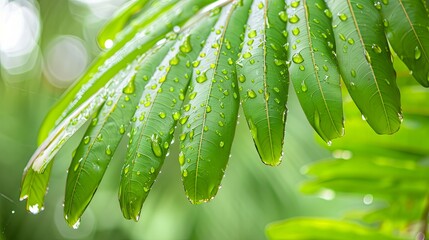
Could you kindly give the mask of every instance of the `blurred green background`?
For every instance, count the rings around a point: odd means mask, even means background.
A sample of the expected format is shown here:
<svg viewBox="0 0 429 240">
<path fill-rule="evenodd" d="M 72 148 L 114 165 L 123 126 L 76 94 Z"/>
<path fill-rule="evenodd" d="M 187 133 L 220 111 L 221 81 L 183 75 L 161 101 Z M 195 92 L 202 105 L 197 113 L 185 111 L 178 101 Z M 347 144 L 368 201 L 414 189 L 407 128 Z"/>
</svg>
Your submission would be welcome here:
<svg viewBox="0 0 429 240">
<path fill-rule="evenodd" d="M 314 135 L 297 102 L 296 98 L 292 93 L 288 105 L 289 111 L 286 133 L 283 164 L 276 168 L 265 166 L 260 161 L 243 118 L 239 118 L 239 123 L 229 165 L 221 189 L 216 198 L 209 203 L 200 205 L 191 205 L 186 198 L 180 179 L 180 172 L 177 158 L 177 143 L 173 147 L 160 175 L 144 205 L 140 222 L 136 223 L 122 218 L 117 197 L 117 192 L 123 153 L 116 154 L 91 204 L 83 216 L 80 228 L 75 230 L 67 226 L 63 218 L 63 204 L 66 170 L 71 160 L 72 143 L 67 145 L 57 158 L 51 178 L 44 211 L 35 216 L 26 212 L 24 203 L 19 201 L 19 188 L 23 169 L 37 147 L 36 140 L 39 127 L 49 109 L 72 82 L 77 78 L 100 51 L 96 43 L 96 35 L 101 26 L 125 0 L 24 0 L 18 1 L 0 0 L 0 199 L 0 239 L 265 239 L 264 230 L 267 223 L 297 216 L 322 216 L 341 217 L 347 209 L 371 208 L 360 199 L 349 197 L 335 198 L 334 192 L 325 192 L 318 196 L 305 196 L 299 193 L 299 185 L 305 178 L 299 171 L 307 164 L 313 161 L 329 157 L 329 153 L 316 143 Z"/>
</svg>

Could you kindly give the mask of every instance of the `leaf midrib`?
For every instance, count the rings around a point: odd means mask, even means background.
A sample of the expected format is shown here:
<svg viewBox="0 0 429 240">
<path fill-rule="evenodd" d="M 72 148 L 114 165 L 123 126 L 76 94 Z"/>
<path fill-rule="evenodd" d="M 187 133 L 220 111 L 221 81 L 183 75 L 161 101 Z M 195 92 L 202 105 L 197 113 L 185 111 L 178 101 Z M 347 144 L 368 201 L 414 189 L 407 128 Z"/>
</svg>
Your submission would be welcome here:
<svg viewBox="0 0 429 240">
<path fill-rule="evenodd" d="M 309 13 L 307 5 L 307 0 L 303 0 L 303 4 L 305 17 L 305 22 L 307 31 L 307 35 L 308 39 L 311 57 L 313 69 L 314 69 L 315 75 L 314 75 L 317 81 L 318 87 L 321 94 L 323 100 L 324 106 L 328 114 L 329 118 L 330 121 L 335 130 L 338 135 L 342 135 L 341 134 L 335 123 L 329 107 L 327 103 L 327 98 L 326 100 L 325 94 L 321 85 L 320 77 L 319 76 L 319 72 L 316 67 L 315 56 L 313 47 L 313 43 L 311 37 L 311 29 L 309 21 Z M 320 133 L 324 135 L 326 134 L 324 133 Z"/>
<path fill-rule="evenodd" d="M 198 176 L 200 159 L 204 134 L 204 127 L 206 126 L 207 114 L 207 109 L 208 108 L 204 107 L 203 121 L 201 129 L 201 134 L 198 146 L 196 164 L 194 190 L 194 202 L 197 198 L 197 196 Z M 223 29 L 222 34 L 219 38 L 220 42 L 219 44 L 219 48 L 217 49 L 218 55 L 217 53 L 216 58 L 215 63 L 219 62 L 219 59 L 221 55 L 221 51 L 224 45 L 224 38 L 229 25 L 231 16 L 234 11 L 234 7 L 232 5 L 229 10 L 230 11 L 227 16 L 225 20 L 224 28 Z M 213 81 L 210 81 L 210 85 L 207 97 L 205 101 L 205 106 L 208 106 L 211 94 L 213 87 Z M 213 70 L 213 78 L 214 78 L 217 72 L 218 68 L 218 64 L 215 64 L 215 68 Z M 210 33 L 209 37 L 212 35 Z"/>
<path fill-rule="evenodd" d="M 268 0 L 265 0 L 264 14 L 263 18 L 264 22 L 263 33 L 263 55 L 264 59 L 263 68 L 264 73 L 263 76 L 264 94 L 264 98 L 268 95 L 267 78 L 268 69 L 267 68 L 267 39 L 266 32 L 268 20 L 268 11 L 269 5 Z M 275 157 L 273 142 L 273 138 L 271 130 L 271 123 L 270 119 L 269 112 L 268 100 L 264 100 L 264 101 L 265 105 L 265 111 L 267 123 L 269 141 L 270 145 L 270 146 L 271 157 L 273 161 Z"/>
<path fill-rule="evenodd" d="M 387 126 L 391 133 L 392 129 L 389 119 L 390 119 L 388 115 L 384 100 L 376 77 L 374 71 L 372 64 L 367 61 L 369 67 L 371 71 L 370 71 L 374 81 L 374 83 L 377 89 L 377 93 L 378 93 L 381 103 Z M 351 15 L 353 19 L 353 23 L 355 26 L 355 28 L 364 51 L 367 51 L 365 45 L 360 29 L 358 25 L 356 17 L 352 6 L 350 0 L 345 1 L 347 2 Z"/>
<path fill-rule="evenodd" d="M 422 52 L 427 63 L 429 63 L 429 57 L 426 53 L 425 49 L 422 44 L 415 28 L 407 12 L 406 11 L 405 7 L 403 4 L 402 0 L 398 0 L 400 6 L 408 22 L 415 37 L 420 47 L 421 51 Z"/>
</svg>

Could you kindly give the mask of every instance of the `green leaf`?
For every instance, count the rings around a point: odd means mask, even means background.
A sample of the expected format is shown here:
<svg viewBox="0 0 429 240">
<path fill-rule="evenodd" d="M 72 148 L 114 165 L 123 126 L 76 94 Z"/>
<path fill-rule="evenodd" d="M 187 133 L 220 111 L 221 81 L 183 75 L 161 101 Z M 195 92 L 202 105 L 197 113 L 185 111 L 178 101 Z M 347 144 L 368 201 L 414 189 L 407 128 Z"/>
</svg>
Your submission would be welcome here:
<svg viewBox="0 0 429 240">
<path fill-rule="evenodd" d="M 342 102 L 340 84 L 340 76 L 336 59 L 332 50 L 334 46 L 334 39 L 331 24 L 332 13 L 327 8 L 323 0 L 307 1 L 300 1 L 287 0 L 288 6 L 287 12 L 288 18 L 284 14 L 284 19 L 290 21 L 287 25 L 289 50 L 290 74 L 296 92 L 302 107 L 311 125 L 322 138 L 327 142 L 344 135 Z"/>
<path fill-rule="evenodd" d="M 420 197 L 424 197 L 427 193 L 429 167 L 418 164 L 414 160 L 402 159 L 395 159 L 370 155 L 368 156 L 356 156 L 349 160 L 338 159 L 319 162 L 310 166 L 305 174 L 316 176 L 315 180 L 310 181 L 303 185 L 302 191 L 308 193 L 313 193 L 327 189 L 342 192 L 347 192 L 369 194 L 377 196 L 406 195 L 406 194 Z"/>
<path fill-rule="evenodd" d="M 379 134 L 391 134 L 395 132 L 399 129 L 401 121 L 401 112 L 399 91 L 397 86 L 395 73 L 390 58 L 390 54 L 387 42 L 384 36 L 380 33 L 384 31 L 382 19 L 379 12 L 375 6 L 373 1 L 359 0 L 336 1 L 330 0 L 327 3 L 332 12 L 333 17 L 332 21 L 336 44 L 336 52 L 342 77 L 348 89 L 351 96 L 370 126 Z"/>
<path fill-rule="evenodd" d="M 44 209 L 44 198 L 47 191 L 48 184 L 53 163 L 54 162 L 50 162 L 47 166 L 45 170 L 41 173 L 34 171 L 31 167 L 27 167 L 24 171 L 23 179 L 21 184 L 20 197 L 20 201 L 26 200 L 26 209 L 35 215 Z"/>
<path fill-rule="evenodd" d="M 196 59 L 202 47 L 201 41 L 207 37 L 216 20 L 216 17 L 206 17 L 201 21 L 199 25 L 189 32 L 187 29 L 160 64 L 150 80 L 144 91 L 134 117 L 131 133 L 126 161 L 123 168 L 119 193 L 119 197 L 122 211 L 125 218 L 130 219 L 139 220 L 141 208 L 161 168 L 168 151 L 174 135 L 175 126 L 180 117 L 180 112 L 192 73 L 191 62 Z"/>
<path fill-rule="evenodd" d="M 148 80 L 148 76 L 152 75 L 156 68 L 158 63 L 167 52 L 173 43 L 168 42 L 149 52 L 131 65 L 132 67 L 123 70 L 114 77 L 113 81 L 120 82 L 119 86 L 108 96 L 105 103 L 101 108 L 98 114 L 86 132 L 84 137 L 79 146 L 71 163 L 68 171 L 64 209 L 65 218 L 70 226 L 76 225 L 94 195 L 116 149 L 129 127 L 131 118 L 134 114 L 144 88 Z"/>
<path fill-rule="evenodd" d="M 286 65 L 286 50 L 282 47 L 286 44 L 286 39 L 282 32 L 284 31 L 284 24 L 279 17 L 278 13 L 284 10 L 285 4 L 281 1 L 266 0 L 262 1 L 254 1 L 252 5 L 250 14 L 246 27 L 244 42 L 240 57 L 237 62 L 238 80 L 241 103 L 258 152 L 263 162 L 269 165 L 277 165 L 281 162 L 286 116 L 286 104 L 288 93 L 288 75 Z"/>
<path fill-rule="evenodd" d="M 184 107 L 183 116 L 179 121 L 182 125 L 181 146 L 181 152 L 179 158 L 181 165 L 182 179 L 187 196 L 192 203 L 200 203 L 209 201 L 217 193 L 229 156 L 236 125 L 239 104 L 238 99 L 236 73 L 234 64 L 229 64 L 228 58 L 235 63 L 239 51 L 240 35 L 244 33 L 243 27 L 246 22 L 251 1 L 243 1 L 234 4 L 230 4 L 223 8 L 219 19 L 205 43 L 204 47 L 194 64 L 194 72 L 189 90 L 187 94 L 188 105 Z"/>
<path fill-rule="evenodd" d="M 116 86 L 109 84 L 101 89 L 89 99 L 75 110 L 52 131 L 47 138 L 39 147 L 33 155 L 27 165 L 27 168 L 32 167 L 36 172 L 40 172 L 44 171 L 46 167 L 52 160 L 58 152 L 71 137 L 89 121 L 98 110 L 101 105 L 105 102 L 105 97 L 108 93 L 108 89 Z"/>
<path fill-rule="evenodd" d="M 398 240 L 404 238 L 395 237 L 378 232 L 374 229 L 356 223 L 336 220 L 315 218 L 295 218 L 288 220 L 271 224 L 268 226 L 266 231 L 268 239 L 297 240 L 306 240 L 310 239 L 327 240 L 361 239 L 370 240 Z"/>
<path fill-rule="evenodd" d="M 161 39 L 176 26 L 180 26 L 187 20 L 194 15 L 195 11 L 189 11 L 189 9 L 195 10 L 209 2 L 208 0 L 203 1 L 185 0 L 180 2 L 170 9 L 162 14 L 148 25 L 135 34 L 122 39 L 118 42 L 110 49 L 102 54 L 92 65 L 81 79 L 67 91 L 51 110 L 45 119 L 39 134 L 39 143 L 43 141 L 48 135 L 52 128 L 64 120 L 72 111 L 78 107 L 102 87 L 118 72 L 124 68 L 138 56 L 153 47 L 155 43 Z"/>
<path fill-rule="evenodd" d="M 383 22 L 386 29 L 386 35 L 393 49 L 412 72 L 415 79 L 425 87 L 429 87 L 429 31 L 427 27 L 429 20 L 428 14 L 422 1 L 408 0 L 391 0 L 387 2 L 383 1 L 383 5 L 380 4 L 381 10 L 384 17 Z"/>
<path fill-rule="evenodd" d="M 143 9 L 147 4 L 149 0 L 132 0 L 122 6 L 115 14 L 103 27 L 100 31 L 97 39 L 98 43 L 101 48 L 109 48 L 107 44 L 113 43 L 113 41 L 116 37 L 116 34 L 120 32 L 129 22 L 133 17 L 135 15 Z M 161 9 L 157 7 L 153 7 L 148 9 L 150 10 L 152 9 L 156 10 Z M 160 1 L 163 3 L 164 1 Z M 167 1 L 170 2 L 172 1 Z"/>
</svg>

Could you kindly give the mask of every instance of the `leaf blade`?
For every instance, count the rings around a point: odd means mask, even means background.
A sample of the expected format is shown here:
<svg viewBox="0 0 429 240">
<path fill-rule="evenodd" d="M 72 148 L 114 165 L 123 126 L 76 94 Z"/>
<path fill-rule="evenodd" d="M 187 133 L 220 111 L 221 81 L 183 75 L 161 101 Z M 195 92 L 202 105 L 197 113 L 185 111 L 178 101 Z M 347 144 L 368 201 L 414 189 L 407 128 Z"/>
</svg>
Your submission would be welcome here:
<svg viewBox="0 0 429 240">
<path fill-rule="evenodd" d="M 66 221 L 72 226 L 78 222 L 81 216 L 89 204 L 99 185 L 119 143 L 125 134 L 138 104 L 139 98 L 147 82 L 147 76 L 152 74 L 155 71 L 157 56 L 165 54 L 171 44 L 166 43 L 154 49 L 138 60 L 135 61 L 132 68 L 123 70 L 114 77 L 114 81 L 121 82 L 114 92 L 107 97 L 106 102 L 99 111 L 96 123 L 90 125 L 85 134 L 85 138 L 81 142 L 71 163 L 68 172 L 66 186 L 66 191 L 64 207 L 64 213 Z M 140 69 L 136 69 L 138 65 Z"/>
<path fill-rule="evenodd" d="M 237 62 L 237 67 L 239 90 L 242 106 L 255 144 L 262 161 L 266 164 L 271 165 L 278 165 L 281 161 L 283 153 L 282 149 L 284 136 L 286 115 L 286 107 L 288 88 L 288 79 L 286 66 L 286 51 L 283 47 L 286 41 L 283 31 L 283 25 L 277 13 L 283 10 L 285 6 L 284 2 L 263 0 L 265 1 L 254 1 L 251 8 L 251 12 L 247 22 L 243 48 L 242 47 L 241 55 Z M 255 109 L 264 109 L 264 111 L 255 111 Z"/>
<path fill-rule="evenodd" d="M 180 121 L 182 125 L 181 146 L 181 153 L 179 159 L 181 163 L 182 181 L 189 200 L 193 203 L 201 203 L 210 200 L 217 193 L 228 160 L 236 123 L 238 107 L 238 96 L 236 91 L 237 83 L 234 65 L 228 64 L 228 57 L 234 62 L 239 49 L 240 40 L 239 35 L 244 32 L 242 28 L 246 20 L 251 1 L 244 1 L 240 3 L 230 4 L 224 7 L 212 33 L 208 37 L 199 57 L 196 62 L 188 96 L 190 109 L 181 111 L 184 115 Z M 234 26 L 228 25 L 233 22 Z"/>
<path fill-rule="evenodd" d="M 384 17 L 383 23 L 386 28 L 386 35 L 394 51 L 399 55 L 401 59 L 408 67 L 412 72 L 415 79 L 422 85 L 429 88 L 429 32 L 427 28 L 427 23 L 429 22 L 429 18 L 422 1 L 398 0 L 392 0 L 387 4 L 383 4 L 381 10 Z"/>
<path fill-rule="evenodd" d="M 290 66 L 289 69 L 291 78 L 300 103 L 310 123 L 322 139 L 328 142 L 335 138 L 341 137 L 344 133 L 342 103 L 340 84 L 340 76 L 336 60 L 331 48 L 334 42 L 332 28 L 330 22 L 331 13 L 323 1 L 319 0 L 315 1 L 302 1 L 301 5 L 291 0 L 287 2 L 289 6 L 287 10 L 289 18 L 289 23 L 287 24 L 288 38 L 290 46 L 289 57 Z"/>
<path fill-rule="evenodd" d="M 124 218 L 137 220 L 138 222 L 142 206 L 162 166 L 172 141 L 176 122 L 180 117 L 180 111 L 192 72 L 191 63 L 197 56 L 202 47 L 201 40 L 206 38 L 215 21 L 216 17 L 210 17 L 203 20 L 197 27 L 184 33 L 164 58 L 150 80 L 143 94 L 139 105 L 134 117 L 139 120 L 132 123 L 131 137 L 130 138 L 127 158 L 122 171 L 119 194 L 120 203 Z"/>
<path fill-rule="evenodd" d="M 333 16 L 332 25 L 333 23 L 336 43 L 336 53 L 342 78 L 352 98 L 373 130 L 379 134 L 391 134 L 395 132 L 399 129 L 401 121 L 400 96 L 396 81 L 396 75 L 390 60 L 390 54 L 385 37 L 377 33 L 384 32 L 381 16 L 371 1 L 360 1 L 348 0 L 339 2 L 329 1 L 327 3 L 332 12 Z"/>
</svg>

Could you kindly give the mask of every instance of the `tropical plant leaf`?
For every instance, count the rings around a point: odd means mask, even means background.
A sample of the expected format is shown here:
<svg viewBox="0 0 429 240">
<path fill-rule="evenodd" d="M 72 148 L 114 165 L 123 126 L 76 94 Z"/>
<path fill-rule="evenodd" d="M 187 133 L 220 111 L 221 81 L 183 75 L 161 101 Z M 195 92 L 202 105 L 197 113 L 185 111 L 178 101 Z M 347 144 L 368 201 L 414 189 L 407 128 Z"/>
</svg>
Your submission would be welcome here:
<svg viewBox="0 0 429 240">
<path fill-rule="evenodd" d="M 119 86 L 112 93 L 108 95 L 105 103 L 101 108 L 97 116 L 87 130 L 84 138 L 81 142 L 70 165 L 67 178 L 64 208 L 65 219 L 72 226 L 79 222 L 81 216 L 91 200 L 97 188 L 116 149 L 127 130 L 131 119 L 135 112 L 141 95 L 145 86 L 148 81 L 148 76 L 151 76 L 155 70 L 157 64 L 167 52 L 172 44 L 168 42 L 159 46 L 152 51 L 143 56 L 128 68 L 118 73 L 113 80 L 120 82 Z"/>
<path fill-rule="evenodd" d="M 289 50 L 290 72 L 290 76 L 302 107 L 310 123 L 322 139 L 328 142 L 335 138 L 341 137 L 344 133 L 342 104 L 340 84 L 340 76 L 336 59 L 333 52 L 334 44 L 334 39 L 331 24 L 332 13 L 330 11 L 322 0 L 308 1 L 302 1 L 288 0 L 287 16 L 286 13 L 283 18 L 289 21 L 287 25 Z"/>
<path fill-rule="evenodd" d="M 105 96 L 107 95 L 110 88 L 115 87 L 108 84 L 100 90 L 72 113 L 53 130 L 48 137 L 36 151 L 28 163 L 26 168 L 32 167 L 36 172 L 40 172 L 44 171 L 46 167 L 52 160 L 58 152 L 71 137 L 89 121 L 98 110 L 101 105 L 105 102 Z"/>
<path fill-rule="evenodd" d="M 134 35 L 130 35 L 118 42 L 110 49 L 103 53 L 92 65 L 81 79 L 67 91 L 51 110 L 48 114 L 41 128 L 38 139 L 40 143 L 47 137 L 51 129 L 65 119 L 68 115 L 108 82 L 116 73 L 125 67 L 138 56 L 147 51 L 155 45 L 155 43 L 161 39 L 176 26 L 180 26 L 196 13 L 188 9 L 196 10 L 200 7 L 207 4 L 210 0 L 185 0 L 179 2 L 170 9 L 164 12 L 157 18 L 152 21 L 146 26 Z"/>
<path fill-rule="evenodd" d="M 205 17 L 200 23 L 198 27 L 194 28 L 190 31 L 186 30 L 162 61 L 150 80 L 143 93 L 137 110 L 133 118 L 131 134 L 126 161 L 123 168 L 119 196 L 122 211 L 125 218 L 138 221 L 143 203 L 149 193 L 150 189 L 156 178 L 167 154 L 174 135 L 175 126 L 180 117 L 180 112 L 192 73 L 191 63 L 196 59 L 202 47 L 201 41 L 206 39 L 216 20 L 217 16 Z"/>
<path fill-rule="evenodd" d="M 401 113 L 399 89 L 396 84 L 396 76 L 390 58 L 390 54 L 387 42 L 384 36 L 380 33 L 384 31 L 382 19 L 378 9 L 374 6 L 373 1 L 354 0 L 340 1 L 327 0 L 327 3 L 333 15 L 332 21 L 336 44 L 336 53 L 338 60 L 340 72 L 352 98 L 360 110 L 362 114 L 374 131 L 380 134 L 391 134 L 395 132 L 399 129 L 402 117 Z"/>
<path fill-rule="evenodd" d="M 412 72 L 415 79 L 421 84 L 426 87 L 429 87 L 429 31 L 426 24 L 429 20 L 428 14 L 422 1 L 408 0 L 391 0 L 389 1 L 383 1 L 383 6 L 380 2 L 378 5 L 384 17 L 383 22 L 386 29 L 386 35 L 393 49 Z"/>
<path fill-rule="evenodd" d="M 375 196 L 387 196 L 404 194 L 416 197 L 423 197 L 427 194 L 427 190 L 429 186 L 429 167 L 418 164 L 414 160 L 400 159 L 396 159 L 385 157 L 370 156 L 353 156 L 350 160 L 338 159 L 319 162 L 310 166 L 306 174 L 318 177 L 303 185 L 302 191 L 306 193 L 316 193 L 325 189 L 330 189 L 335 191 L 344 192 L 371 194 Z"/>
<path fill-rule="evenodd" d="M 251 1 L 249 0 L 227 5 L 223 8 L 218 21 L 207 39 L 198 59 L 194 63 L 194 72 L 187 95 L 188 103 L 183 110 L 183 116 L 179 121 L 182 125 L 180 162 L 183 182 L 187 196 L 192 203 L 201 203 L 210 200 L 217 193 L 229 156 L 236 125 L 238 109 L 238 99 L 236 73 L 235 64 L 229 64 L 228 59 L 235 63 L 239 51 L 240 35 L 244 33 L 243 27 L 247 19 Z"/>
<path fill-rule="evenodd" d="M 276 223 L 270 224 L 266 231 L 268 239 L 297 240 L 317 239 L 320 240 L 335 240 L 354 239 L 377 240 L 381 239 L 388 240 L 393 240 L 406 239 L 404 238 L 394 237 L 380 233 L 373 229 L 356 223 L 336 220 L 317 218 L 296 218 Z"/>
<path fill-rule="evenodd" d="M 26 209 L 34 214 L 40 213 L 39 212 L 44 209 L 44 197 L 47 192 L 48 184 L 53 163 L 54 162 L 50 162 L 47 166 L 45 170 L 41 173 L 36 172 L 30 167 L 25 169 L 23 179 L 21 184 L 20 197 L 20 201 L 26 200 Z"/>
<path fill-rule="evenodd" d="M 109 48 L 108 45 L 113 42 L 116 37 L 117 33 L 121 32 L 130 21 L 134 15 L 141 11 L 144 7 L 148 5 L 149 0 L 132 0 L 122 6 L 115 14 L 103 27 L 100 31 L 97 38 L 99 46 L 102 48 Z M 159 6 L 147 9 L 149 10 L 153 9 L 156 10 L 160 10 Z M 163 3 L 167 1 L 159 1 Z"/>
<path fill-rule="evenodd" d="M 288 73 L 286 67 L 286 51 L 283 47 L 287 41 L 283 34 L 284 28 L 284 24 L 277 14 L 285 9 L 285 5 L 283 1 L 264 0 L 265 1 L 253 1 L 246 27 L 245 36 L 240 58 L 237 63 L 238 80 L 240 97 L 242 105 L 251 133 L 259 154 L 264 163 L 270 165 L 277 165 L 281 163 L 286 115 L 286 104 L 288 93 Z M 260 109 L 260 111 L 255 111 L 255 109 Z"/>
</svg>

